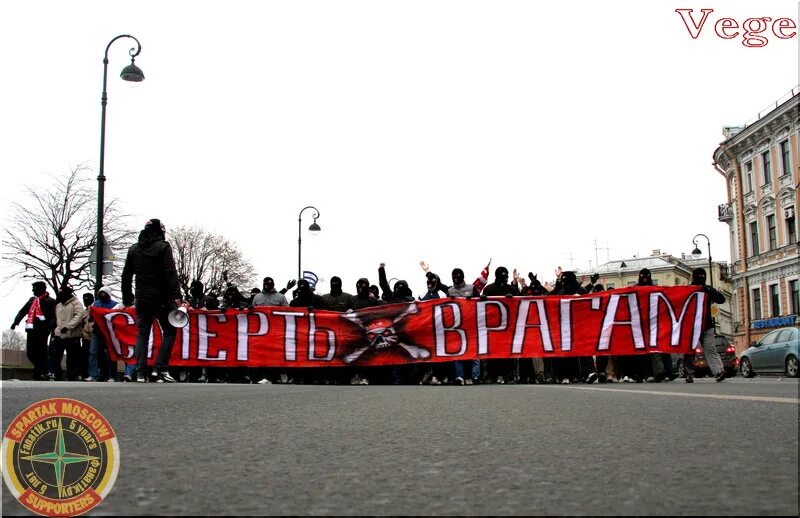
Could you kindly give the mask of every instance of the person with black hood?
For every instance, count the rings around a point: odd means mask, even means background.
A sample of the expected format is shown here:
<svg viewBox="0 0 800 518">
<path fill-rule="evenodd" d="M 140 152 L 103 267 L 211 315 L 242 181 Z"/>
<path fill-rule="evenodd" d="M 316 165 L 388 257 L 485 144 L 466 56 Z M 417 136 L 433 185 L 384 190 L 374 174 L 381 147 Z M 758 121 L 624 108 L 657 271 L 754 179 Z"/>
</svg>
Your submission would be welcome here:
<svg viewBox="0 0 800 518">
<path fill-rule="evenodd" d="M 312 291 L 309 281 L 305 279 L 299 279 L 297 283 L 296 294 L 295 298 L 288 304 L 292 307 L 299 307 L 306 308 L 310 311 L 326 309 L 322 298 Z M 322 379 L 318 368 L 294 368 L 293 370 L 295 383 L 308 384 Z"/>
<path fill-rule="evenodd" d="M 724 381 L 726 374 L 723 363 L 715 347 L 715 322 L 711 312 L 712 304 L 724 304 L 725 296 L 714 288 L 706 285 L 706 271 L 702 268 L 698 268 L 692 271 L 692 285 L 701 286 L 701 290 L 706 294 L 705 300 L 704 317 L 705 324 L 701 342 L 701 347 L 709 367 L 717 382 Z M 686 383 L 693 383 L 694 371 L 694 348 L 691 353 L 684 355 L 683 365 L 686 371 Z"/>
<path fill-rule="evenodd" d="M 162 331 L 162 340 L 151 376 L 158 382 L 174 383 L 175 381 L 168 371 L 170 357 L 176 336 L 176 328 L 171 325 L 168 319 L 169 313 L 181 303 L 181 294 L 176 267 L 171 246 L 165 241 L 165 227 L 160 220 L 155 218 L 148 221 L 138 237 L 138 242 L 131 246 L 128 252 L 122 274 L 122 283 L 123 305 L 128 306 L 135 304 L 137 327 L 137 337 L 135 347 L 135 353 L 137 360 L 137 382 L 147 382 L 147 353 L 149 337 L 155 318 L 159 321 Z M 134 276 L 136 277 L 135 296 L 132 286 Z"/>
<path fill-rule="evenodd" d="M 26 346 L 26 355 L 33 365 L 33 374 L 32 379 L 42 381 L 49 379 L 48 374 L 47 356 L 48 338 L 54 330 L 56 325 L 56 317 L 55 310 L 57 302 L 48 294 L 46 282 L 37 281 L 32 284 L 32 291 L 33 295 L 20 310 L 16 316 L 11 326 L 12 331 L 25 318 Z"/>
<path fill-rule="evenodd" d="M 379 275 L 379 284 L 383 293 L 382 294 L 382 299 L 388 303 L 414 302 L 415 299 L 406 280 L 398 280 L 391 288 L 388 282 L 385 270 L 385 263 L 380 263 L 378 271 Z"/>
<path fill-rule="evenodd" d="M 288 306 L 289 304 L 284 294 L 288 289 L 282 289 L 281 291 L 277 291 L 272 277 L 267 276 L 263 278 L 261 292 L 255 295 L 252 299 L 251 306 Z M 291 281 L 287 286 L 289 289 L 295 285 L 295 281 Z"/>
<path fill-rule="evenodd" d="M 484 379 L 488 382 L 495 380 L 497 384 L 514 383 L 515 375 L 515 363 L 514 359 L 497 359 L 486 361 L 486 367 L 487 375 Z M 485 286 L 482 292 L 482 297 L 491 296 L 502 296 L 511 297 L 520 295 L 518 287 L 514 284 L 508 284 L 509 273 L 506 267 L 501 266 L 495 269 L 495 281 Z"/>
<path fill-rule="evenodd" d="M 349 312 L 380 305 L 384 303 L 381 299 L 374 297 L 371 291 L 371 286 L 368 278 L 358 278 L 356 285 L 356 294 L 352 299 L 353 308 Z M 368 375 L 371 375 L 374 369 L 381 369 L 374 367 L 366 367 L 358 366 L 356 367 L 339 367 L 347 370 L 343 371 L 348 375 L 352 374 L 350 381 L 350 385 L 369 385 Z"/>
<path fill-rule="evenodd" d="M 378 271 L 379 275 L 379 284 L 382 291 L 382 299 L 389 304 L 414 302 L 415 299 L 406 280 L 397 280 L 392 288 L 390 287 L 385 270 L 385 263 L 380 263 Z M 375 367 L 372 369 L 379 373 L 378 375 L 385 383 L 387 380 L 393 384 L 410 383 L 416 383 L 421 378 L 420 369 L 416 364 L 407 364 L 398 366 L 384 367 Z M 432 384 L 441 384 L 434 377 L 423 380 Z"/>
<path fill-rule="evenodd" d="M 557 376 L 563 384 L 574 383 L 582 380 L 592 383 L 597 377 L 597 376 L 592 356 L 582 356 L 580 357 L 564 357 L 554 358 L 554 370 Z M 556 282 L 556 287 L 551 294 L 563 296 L 576 296 L 585 294 L 586 290 L 581 285 L 574 271 L 562 271 Z"/>
<path fill-rule="evenodd" d="M 675 379 L 671 373 L 672 369 L 671 355 L 668 353 L 649 353 L 649 365 L 647 361 L 642 361 L 640 368 L 641 372 L 647 372 L 648 367 L 652 374 L 652 379 L 648 378 L 648 381 L 661 382 L 667 379 Z M 636 286 L 654 286 L 651 271 L 647 267 L 640 270 Z"/>
</svg>

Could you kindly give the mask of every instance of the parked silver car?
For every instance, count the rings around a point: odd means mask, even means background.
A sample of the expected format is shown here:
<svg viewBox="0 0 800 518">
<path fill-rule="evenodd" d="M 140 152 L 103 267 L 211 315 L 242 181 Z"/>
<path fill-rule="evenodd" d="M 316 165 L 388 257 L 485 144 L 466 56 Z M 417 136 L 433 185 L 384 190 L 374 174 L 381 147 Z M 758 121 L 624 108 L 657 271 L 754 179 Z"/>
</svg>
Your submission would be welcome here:
<svg viewBox="0 0 800 518">
<path fill-rule="evenodd" d="M 777 329 L 767 334 L 742 353 L 740 359 L 740 369 L 743 376 L 749 378 L 758 373 L 783 373 L 788 377 L 797 377 L 800 372 L 800 326 Z"/>
</svg>

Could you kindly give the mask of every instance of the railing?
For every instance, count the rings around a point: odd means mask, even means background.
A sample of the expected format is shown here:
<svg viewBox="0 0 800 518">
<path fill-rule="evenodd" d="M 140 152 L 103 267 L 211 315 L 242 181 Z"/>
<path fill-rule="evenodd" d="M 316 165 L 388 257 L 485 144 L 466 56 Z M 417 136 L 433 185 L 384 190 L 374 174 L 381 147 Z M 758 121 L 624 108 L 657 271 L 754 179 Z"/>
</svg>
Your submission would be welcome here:
<svg viewBox="0 0 800 518">
<path fill-rule="evenodd" d="M 785 94 L 774 103 L 760 110 L 756 116 L 744 124 L 744 128 L 745 128 L 760 120 L 762 116 L 769 113 L 778 107 L 783 103 L 790 99 L 800 91 L 800 84 Z"/>
</svg>

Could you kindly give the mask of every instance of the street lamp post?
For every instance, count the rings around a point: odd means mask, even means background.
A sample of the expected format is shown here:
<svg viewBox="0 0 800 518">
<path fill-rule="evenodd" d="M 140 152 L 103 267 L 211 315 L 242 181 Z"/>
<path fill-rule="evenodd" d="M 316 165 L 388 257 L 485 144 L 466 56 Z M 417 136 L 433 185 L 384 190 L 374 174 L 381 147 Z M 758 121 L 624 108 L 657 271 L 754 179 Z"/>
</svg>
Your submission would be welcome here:
<svg viewBox="0 0 800 518">
<path fill-rule="evenodd" d="M 122 70 L 120 76 L 124 81 L 139 82 L 144 81 L 144 75 L 141 69 L 135 65 L 135 58 L 141 51 L 141 46 L 137 38 L 130 35 L 119 35 L 111 40 L 106 47 L 103 62 L 104 67 L 103 74 L 103 86 L 101 100 L 101 123 L 99 173 L 97 178 L 98 182 L 97 234 L 96 239 L 96 271 L 95 294 L 102 285 L 104 258 L 104 237 L 103 232 L 104 228 L 104 183 L 106 179 L 104 173 L 105 125 L 106 120 L 107 88 L 108 51 L 115 41 L 122 38 L 132 38 L 136 43 L 136 47 L 130 49 L 131 63 Z"/>
<path fill-rule="evenodd" d="M 708 247 L 708 258 L 709 268 L 708 277 L 710 281 L 710 285 L 712 288 L 714 287 L 713 278 L 712 261 L 710 249 L 710 240 L 706 235 L 702 234 L 698 234 L 694 236 L 692 241 L 695 246 L 694 250 L 692 251 L 692 255 L 696 257 L 700 256 L 702 253 L 699 248 L 696 241 L 698 237 L 702 237 L 706 239 Z"/>
<path fill-rule="evenodd" d="M 301 274 L 301 245 L 302 241 L 301 237 L 302 231 L 302 225 L 301 221 L 303 212 L 308 209 L 313 209 L 315 213 L 313 216 L 313 223 L 309 227 L 309 231 L 315 234 L 321 230 L 320 226 L 315 222 L 320 215 L 319 210 L 312 206 L 307 206 L 300 211 L 298 219 L 298 275 L 297 280 L 302 279 Z"/>
</svg>

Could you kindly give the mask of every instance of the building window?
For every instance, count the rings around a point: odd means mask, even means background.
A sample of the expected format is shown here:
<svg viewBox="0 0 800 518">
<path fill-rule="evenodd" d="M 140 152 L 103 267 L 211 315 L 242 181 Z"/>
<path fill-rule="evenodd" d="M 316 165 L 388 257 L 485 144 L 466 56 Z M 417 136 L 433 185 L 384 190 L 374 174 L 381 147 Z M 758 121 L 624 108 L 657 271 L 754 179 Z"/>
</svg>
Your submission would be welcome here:
<svg viewBox="0 0 800 518">
<path fill-rule="evenodd" d="M 789 292 L 789 299 L 791 314 L 800 314 L 800 282 L 797 280 L 793 280 L 788 282 Z"/>
<path fill-rule="evenodd" d="M 762 161 L 763 175 L 763 185 L 771 185 L 771 167 L 770 154 L 769 150 L 761 154 Z"/>
<path fill-rule="evenodd" d="M 776 219 L 774 214 L 766 216 L 768 230 L 769 246 L 769 250 L 775 250 L 777 247 L 777 238 Z"/>
<path fill-rule="evenodd" d="M 760 288 L 754 288 L 751 293 L 752 295 L 752 303 L 751 320 L 761 320 L 761 299 Z"/>
<path fill-rule="evenodd" d="M 746 170 L 745 179 L 745 194 L 751 193 L 753 190 L 753 166 L 752 159 L 745 164 L 745 172 Z"/>
<path fill-rule="evenodd" d="M 780 316 L 780 297 L 779 288 L 778 284 L 774 284 L 769 286 L 768 290 L 769 292 L 769 302 L 770 316 L 774 318 Z"/>
<path fill-rule="evenodd" d="M 787 175 L 791 173 L 791 169 L 790 152 L 789 143 L 788 139 L 780 143 L 780 149 L 782 169 L 782 175 Z"/>
<path fill-rule="evenodd" d="M 788 239 L 787 244 L 791 245 L 797 241 L 797 237 L 796 226 L 795 221 L 794 208 L 790 208 L 785 210 L 788 215 L 785 219 Z"/>
<path fill-rule="evenodd" d="M 759 247 L 758 230 L 757 223 L 758 222 L 754 221 L 750 223 L 751 250 L 751 256 L 759 255 L 760 251 Z"/>
</svg>

